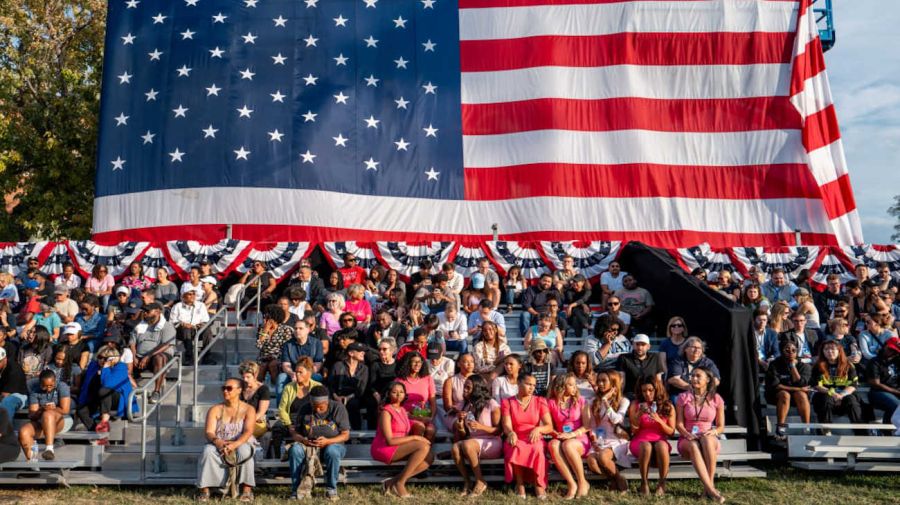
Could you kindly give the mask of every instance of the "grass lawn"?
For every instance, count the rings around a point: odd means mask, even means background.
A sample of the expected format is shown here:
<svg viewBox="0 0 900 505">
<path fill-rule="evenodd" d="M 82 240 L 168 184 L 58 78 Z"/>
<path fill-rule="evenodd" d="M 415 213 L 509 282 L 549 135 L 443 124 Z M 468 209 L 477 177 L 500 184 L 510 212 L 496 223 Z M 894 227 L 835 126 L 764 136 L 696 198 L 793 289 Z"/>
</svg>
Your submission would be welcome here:
<svg viewBox="0 0 900 505">
<path fill-rule="evenodd" d="M 900 504 L 900 475 L 879 474 L 875 475 L 825 473 L 812 473 L 773 465 L 767 468 L 769 476 L 764 479 L 721 480 L 719 487 L 730 503 L 756 505 L 833 505 Z M 105 505 L 132 504 L 173 504 L 192 503 L 195 495 L 193 488 L 174 488 L 152 487 L 143 488 L 75 487 L 71 489 L 53 488 L 7 488 L 0 490 L 0 504 L 10 503 L 33 504 L 53 503 Z M 697 499 L 701 488 L 697 480 L 669 481 L 669 493 L 665 498 L 644 499 L 633 493 L 625 496 L 593 489 L 590 496 L 580 503 L 657 504 L 686 504 L 711 503 Z M 411 500 L 415 505 L 466 502 L 457 496 L 458 488 L 430 486 L 414 479 L 408 487 L 417 499 Z M 401 502 L 396 498 L 383 496 L 379 486 L 351 486 L 340 488 L 341 504 L 384 504 Z M 258 490 L 256 503 L 263 504 L 285 503 L 288 492 L 286 487 L 265 486 Z M 505 489 L 498 488 L 485 493 L 477 503 L 510 504 L 521 503 Z M 552 483 L 551 494 L 555 495 L 562 489 L 558 483 Z M 312 502 L 328 503 L 320 499 L 322 490 L 318 489 Z M 633 491 L 637 487 L 637 483 L 631 480 L 630 485 Z M 563 502 L 559 497 L 553 502 Z"/>
</svg>

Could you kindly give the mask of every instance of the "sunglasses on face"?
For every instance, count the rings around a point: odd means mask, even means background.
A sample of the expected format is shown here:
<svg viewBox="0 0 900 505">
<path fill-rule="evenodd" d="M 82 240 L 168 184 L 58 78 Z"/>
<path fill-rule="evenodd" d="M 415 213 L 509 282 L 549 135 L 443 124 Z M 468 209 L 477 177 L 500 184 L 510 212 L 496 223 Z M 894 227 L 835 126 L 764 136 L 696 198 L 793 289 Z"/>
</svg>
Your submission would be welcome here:
<svg viewBox="0 0 900 505">
<path fill-rule="evenodd" d="M 340 322 L 343 323 L 349 323 L 354 321 L 354 319 L 348 318 L 343 318 L 345 319 L 340 319 Z"/>
<path fill-rule="evenodd" d="M 618 302 L 610 302 L 606 305 L 609 306 L 618 306 L 621 304 Z"/>
<path fill-rule="evenodd" d="M 349 264 L 351 262 L 355 262 L 358 260 L 355 258 L 349 258 L 346 260 Z"/>
<path fill-rule="evenodd" d="M 544 349 L 540 350 L 537 350 L 532 353 L 533 354 L 548 354 L 550 350 Z"/>
<path fill-rule="evenodd" d="M 302 298 L 301 298 L 291 298 L 290 300 L 294 302 L 304 301 L 303 300 Z"/>
<path fill-rule="evenodd" d="M 670 327 L 670 328 L 674 328 L 679 327 L 677 328 L 682 328 L 685 326 L 681 323 L 673 323 Z"/>
<path fill-rule="evenodd" d="M 223 392 L 231 392 L 238 388 L 234 387 L 236 386 L 227 385 L 223 386 L 221 388 Z"/>
</svg>

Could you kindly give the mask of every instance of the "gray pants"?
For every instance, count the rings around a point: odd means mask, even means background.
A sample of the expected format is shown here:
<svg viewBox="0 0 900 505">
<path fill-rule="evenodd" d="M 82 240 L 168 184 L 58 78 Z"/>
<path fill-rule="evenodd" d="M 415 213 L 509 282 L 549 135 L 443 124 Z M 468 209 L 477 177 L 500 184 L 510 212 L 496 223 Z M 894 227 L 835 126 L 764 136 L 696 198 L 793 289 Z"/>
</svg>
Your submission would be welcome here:
<svg viewBox="0 0 900 505">
<path fill-rule="evenodd" d="M 216 488 L 220 489 L 226 487 L 228 468 L 217 448 L 211 444 L 206 444 L 199 460 L 197 482 L 197 488 Z M 246 460 L 238 469 L 237 484 L 255 487 L 253 448 L 251 444 L 245 443 L 238 448 L 236 453 L 238 462 Z"/>
</svg>

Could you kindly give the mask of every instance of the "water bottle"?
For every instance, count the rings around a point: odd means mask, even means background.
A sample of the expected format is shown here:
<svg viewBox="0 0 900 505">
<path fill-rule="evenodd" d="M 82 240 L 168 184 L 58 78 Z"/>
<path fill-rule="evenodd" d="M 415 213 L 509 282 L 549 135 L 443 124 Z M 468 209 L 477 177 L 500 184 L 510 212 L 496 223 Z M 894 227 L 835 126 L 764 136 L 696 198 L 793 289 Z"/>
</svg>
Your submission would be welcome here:
<svg viewBox="0 0 900 505">
<path fill-rule="evenodd" d="M 34 441 L 31 447 L 31 457 L 30 462 L 33 463 L 37 463 L 38 461 L 38 453 L 39 447 L 37 441 Z"/>
</svg>

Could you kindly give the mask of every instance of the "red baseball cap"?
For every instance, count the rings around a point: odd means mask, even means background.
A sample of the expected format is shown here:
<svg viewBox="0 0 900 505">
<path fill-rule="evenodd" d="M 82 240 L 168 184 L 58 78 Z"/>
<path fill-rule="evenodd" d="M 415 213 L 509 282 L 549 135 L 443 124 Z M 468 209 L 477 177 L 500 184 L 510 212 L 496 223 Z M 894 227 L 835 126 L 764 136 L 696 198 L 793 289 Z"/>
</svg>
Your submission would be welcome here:
<svg viewBox="0 0 900 505">
<path fill-rule="evenodd" d="M 893 338 L 889 338 L 885 344 L 885 348 L 890 349 L 900 354 L 900 338 L 896 337 L 891 337 Z"/>
</svg>

